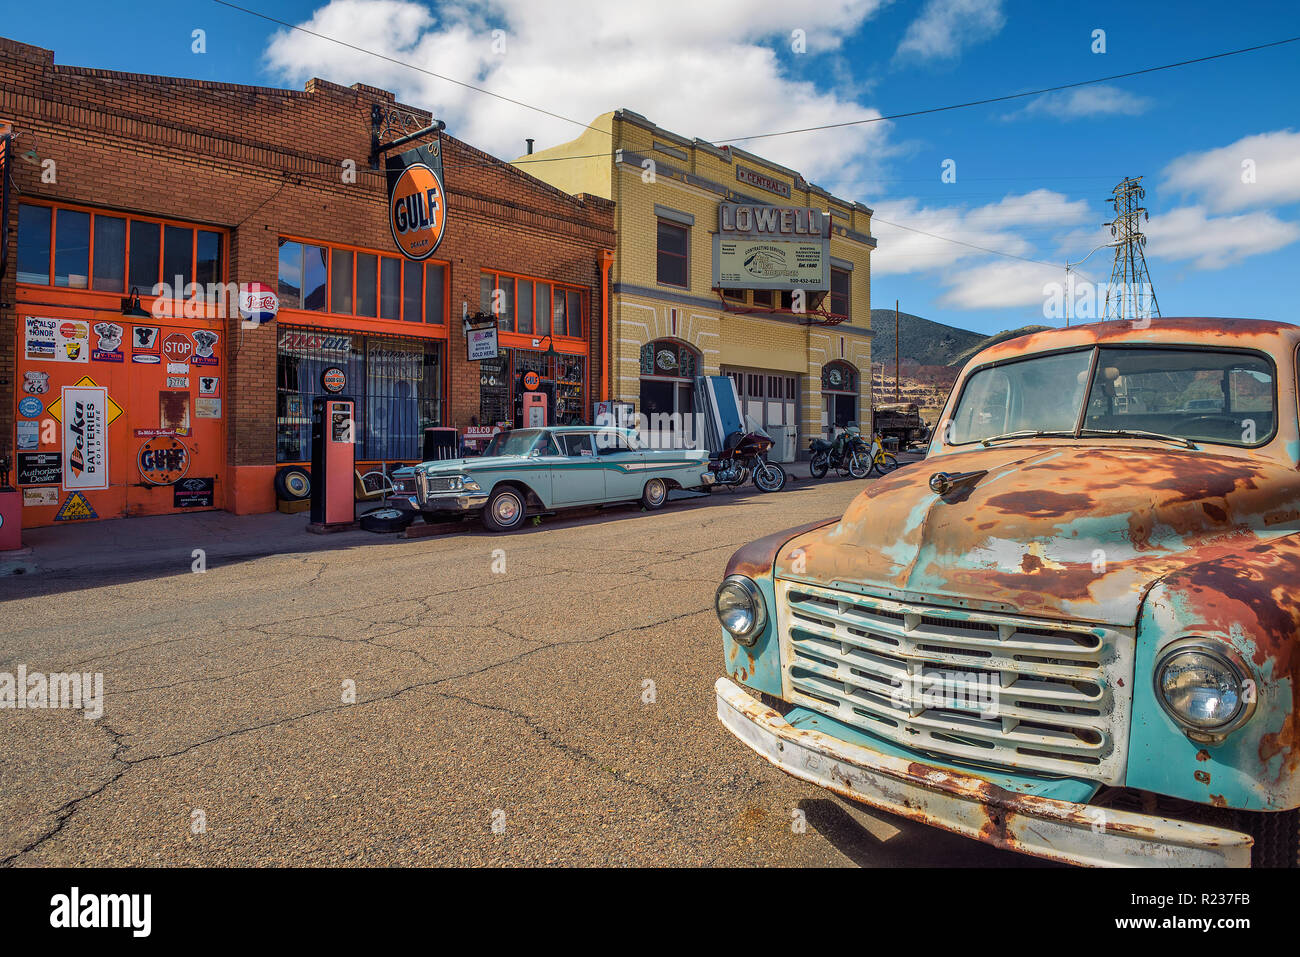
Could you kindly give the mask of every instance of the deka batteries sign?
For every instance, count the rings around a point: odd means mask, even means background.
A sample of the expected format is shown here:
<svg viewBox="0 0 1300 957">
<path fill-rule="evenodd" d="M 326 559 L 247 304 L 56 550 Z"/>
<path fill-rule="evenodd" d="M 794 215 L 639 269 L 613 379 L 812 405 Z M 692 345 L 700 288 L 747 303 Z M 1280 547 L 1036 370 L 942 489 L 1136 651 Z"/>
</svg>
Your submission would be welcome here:
<svg viewBox="0 0 1300 957">
<path fill-rule="evenodd" d="M 424 145 L 387 159 L 390 227 L 395 242 L 406 258 L 417 261 L 426 259 L 436 250 L 444 235 L 446 224 L 446 203 L 443 185 L 440 142 Z"/>
</svg>

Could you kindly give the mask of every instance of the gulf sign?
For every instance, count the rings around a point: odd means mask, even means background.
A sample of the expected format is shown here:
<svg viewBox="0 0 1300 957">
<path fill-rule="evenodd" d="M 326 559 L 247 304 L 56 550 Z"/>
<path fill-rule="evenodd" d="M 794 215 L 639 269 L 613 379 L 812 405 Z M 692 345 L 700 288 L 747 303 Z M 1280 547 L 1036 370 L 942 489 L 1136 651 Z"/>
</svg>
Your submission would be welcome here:
<svg viewBox="0 0 1300 957">
<path fill-rule="evenodd" d="M 277 295 L 269 286 L 259 282 L 253 282 L 240 286 L 239 311 L 242 319 L 247 323 L 261 324 L 274 319 L 278 312 L 279 302 Z"/>
<path fill-rule="evenodd" d="M 395 243 L 408 259 L 419 261 L 428 258 L 437 248 L 443 238 L 446 222 L 445 196 L 439 176 L 429 166 L 417 163 L 406 166 L 396 180 L 390 192 L 390 226 Z"/>
</svg>

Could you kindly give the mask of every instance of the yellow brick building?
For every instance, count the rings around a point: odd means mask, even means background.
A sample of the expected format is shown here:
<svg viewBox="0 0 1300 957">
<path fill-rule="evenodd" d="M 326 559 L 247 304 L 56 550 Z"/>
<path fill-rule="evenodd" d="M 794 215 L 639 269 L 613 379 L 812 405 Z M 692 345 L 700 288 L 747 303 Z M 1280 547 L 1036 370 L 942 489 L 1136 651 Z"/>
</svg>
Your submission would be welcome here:
<svg viewBox="0 0 1300 957">
<path fill-rule="evenodd" d="M 777 449 L 805 453 L 809 437 L 828 436 L 847 420 L 870 428 L 870 300 L 871 208 L 834 197 L 794 171 L 747 152 L 679 136 L 626 109 L 600 115 L 583 135 L 570 142 L 516 159 L 519 168 L 569 193 L 588 193 L 614 200 L 618 242 L 611 280 L 609 375 L 611 399 L 630 402 L 643 413 L 693 411 L 691 376 L 729 374 L 736 381 L 745 409 L 778 439 Z M 829 220 L 832 293 L 806 293 L 807 312 L 798 314 L 793 293 L 750 289 L 724 295 L 713 287 L 714 236 L 719 232 L 719 204 L 817 208 Z M 838 323 L 824 314 L 848 317 Z"/>
</svg>

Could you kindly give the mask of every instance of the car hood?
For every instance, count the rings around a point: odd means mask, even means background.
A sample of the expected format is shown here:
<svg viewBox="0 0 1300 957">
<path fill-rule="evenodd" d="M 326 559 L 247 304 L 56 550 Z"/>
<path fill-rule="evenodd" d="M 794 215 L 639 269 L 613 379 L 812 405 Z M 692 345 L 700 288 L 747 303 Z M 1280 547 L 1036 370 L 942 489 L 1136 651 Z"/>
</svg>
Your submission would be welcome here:
<svg viewBox="0 0 1300 957">
<path fill-rule="evenodd" d="M 872 483 L 850 506 L 839 523 L 793 539 L 777 553 L 776 576 L 837 587 L 857 587 L 902 599 L 1131 626 L 1147 586 L 1177 568 L 1300 528 L 1300 473 L 1268 458 L 1138 446 L 1001 446 L 936 457 L 904 467 Z M 944 497 L 930 489 L 931 474 L 986 471 L 976 482 Z"/>
<path fill-rule="evenodd" d="M 517 467 L 528 462 L 529 458 L 525 456 L 494 456 L 488 457 L 478 456 L 476 457 L 433 461 L 422 463 L 414 468 L 428 475 L 451 475 L 460 474 L 477 469 L 495 467 Z"/>
</svg>

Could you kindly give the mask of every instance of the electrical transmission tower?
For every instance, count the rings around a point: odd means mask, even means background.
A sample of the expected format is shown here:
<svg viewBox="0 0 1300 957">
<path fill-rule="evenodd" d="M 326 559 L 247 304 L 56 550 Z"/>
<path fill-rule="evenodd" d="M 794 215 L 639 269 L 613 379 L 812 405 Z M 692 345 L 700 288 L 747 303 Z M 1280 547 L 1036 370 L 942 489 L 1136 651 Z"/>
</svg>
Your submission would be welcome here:
<svg viewBox="0 0 1300 957">
<path fill-rule="evenodd" d="M 1142 177 L 1132 178 L 1126 177 L 1113 191 L 1110 201 L 1115 211 L 1114 220 L 1106 224 L 1115 238 L 1115 257 L 1105 299 L 1105 319 L 1147 320 L 1160 314 L 1143 251 L 1147 239 L 1141 232 L 1141 221 L 1149 218 L 1147 209 L 1140 205 L 1145 196 L 1145 189 L 1140 185 Z"/>
</svg>

